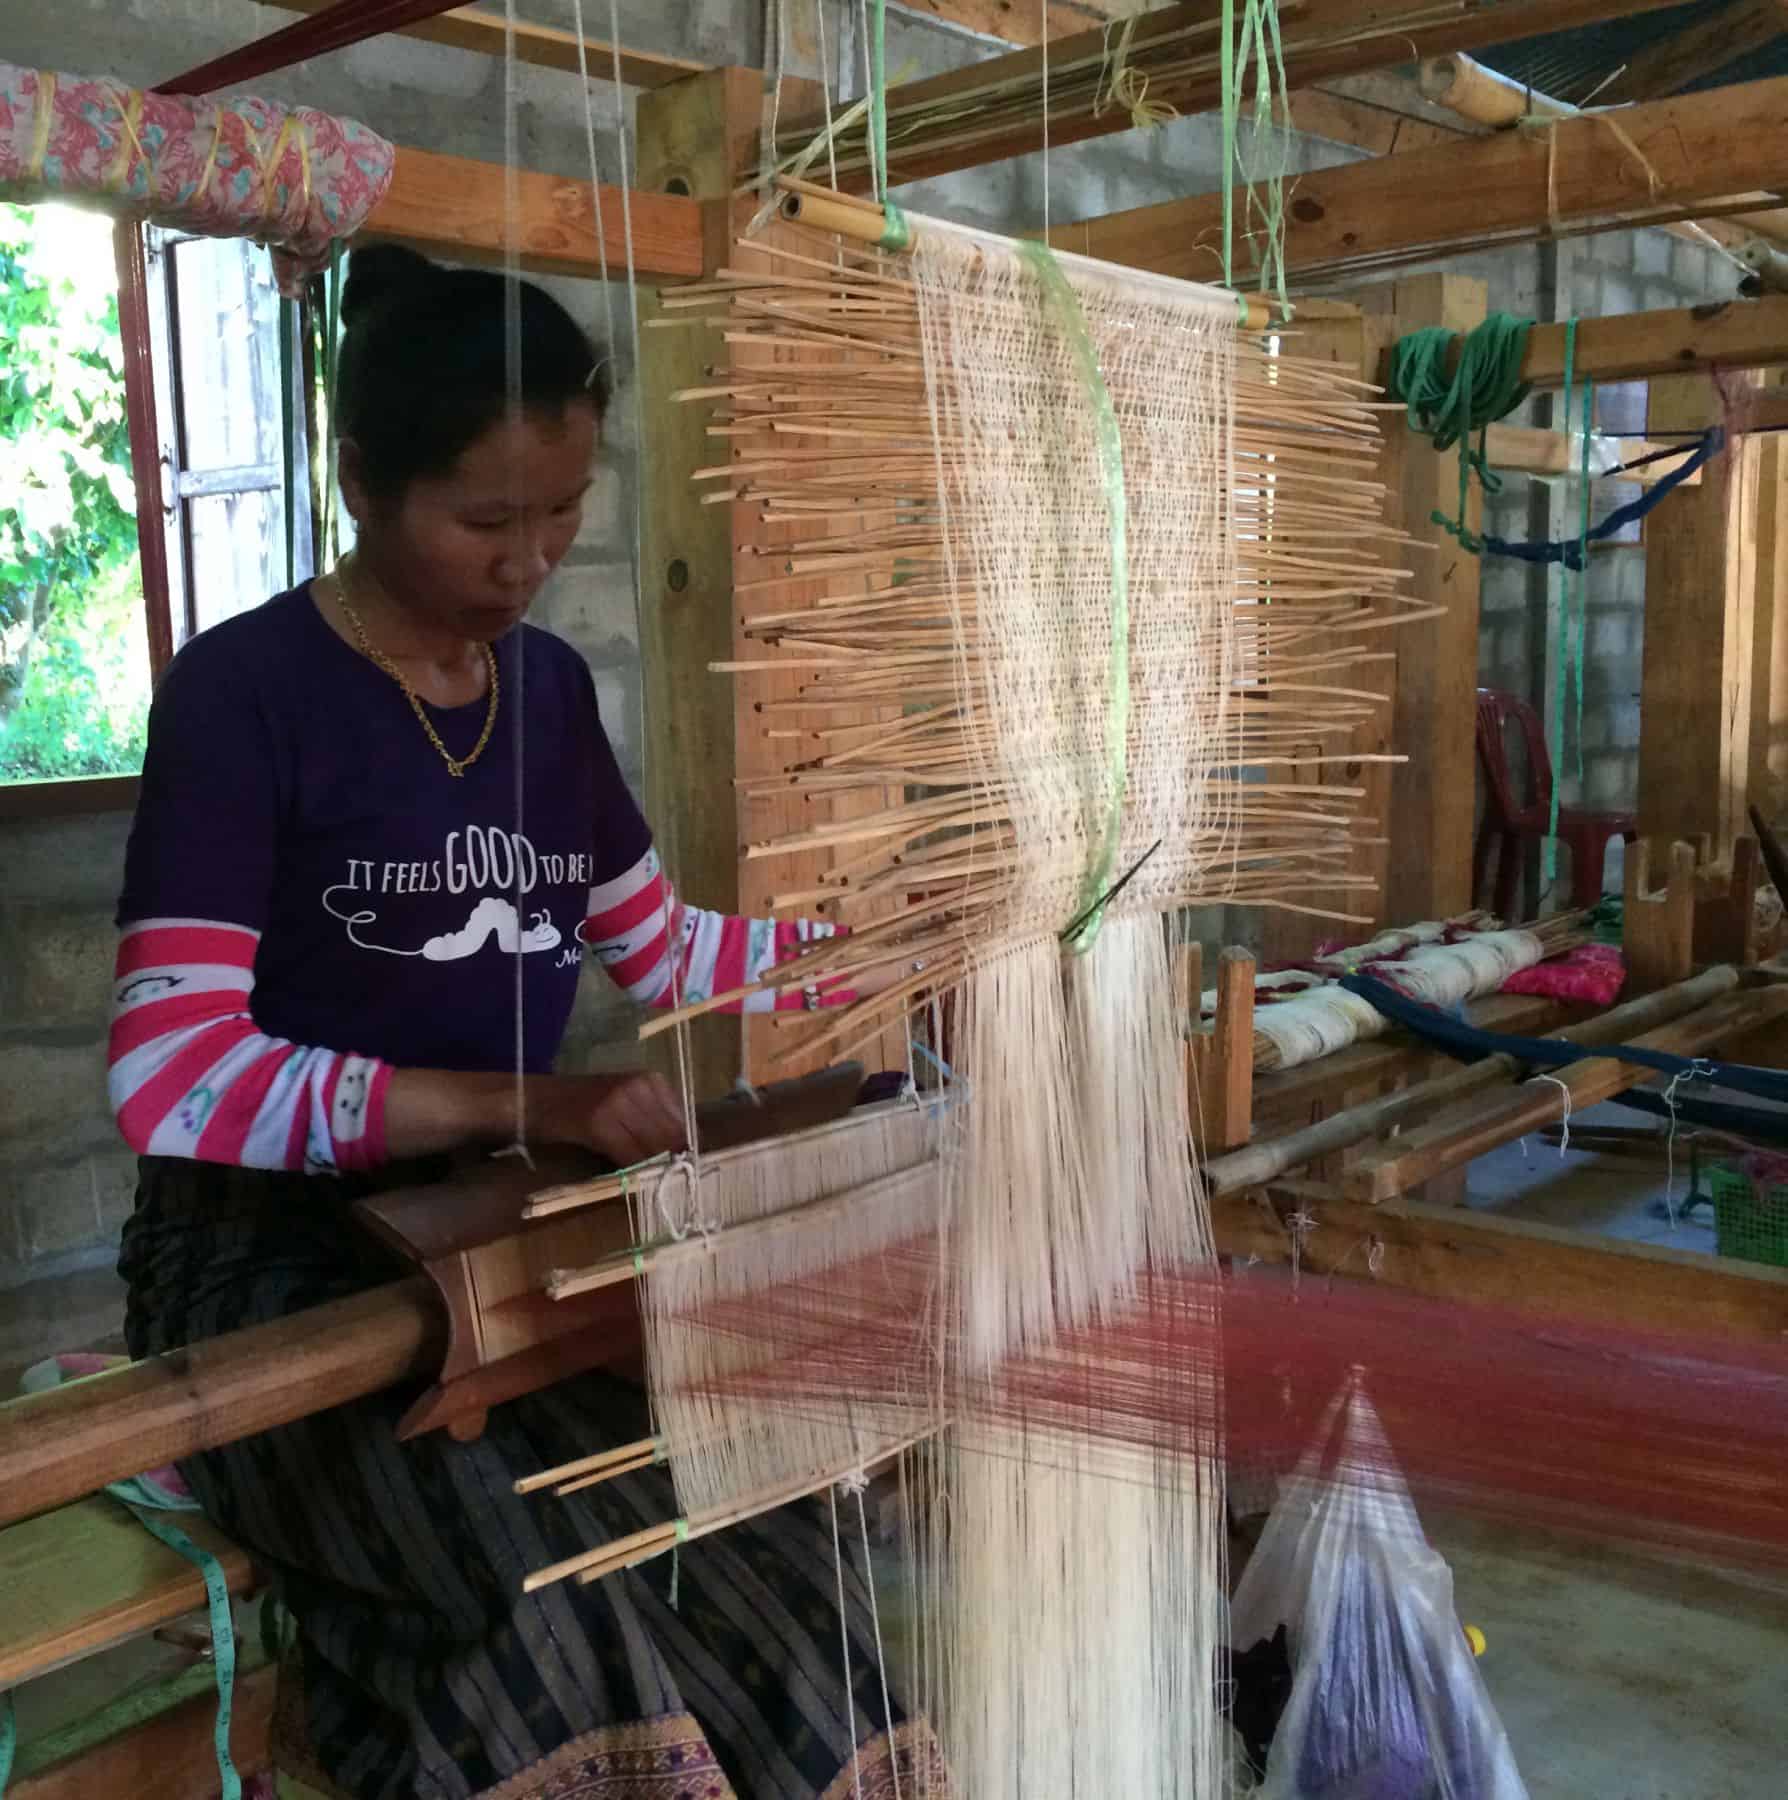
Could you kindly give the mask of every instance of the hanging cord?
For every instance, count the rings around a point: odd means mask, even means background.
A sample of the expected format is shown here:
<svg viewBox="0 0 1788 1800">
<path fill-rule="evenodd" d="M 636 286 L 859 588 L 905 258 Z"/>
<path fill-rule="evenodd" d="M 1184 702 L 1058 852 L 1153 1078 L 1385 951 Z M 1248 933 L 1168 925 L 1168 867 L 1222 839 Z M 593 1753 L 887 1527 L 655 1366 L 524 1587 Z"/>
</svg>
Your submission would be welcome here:
<svg viewBox="0 0 1788 1800">
<path fill-rule="evenodd" d="M 832 89 L 832 75 L 825 23 L 827 0 L 813 0 L 819 53 L 826 151 L 831 186 L 836 190 L 838 183 Z"/>
<path fill-rule="evenodd" d="M 873 24 L 869 17 L 868 0 L 864 0 L 865 47 L 867 86 L 870 108 L 868 138 L 875 195 L 885 206 L 888 194 L 885 38 L 885 0 L 874 0 Z"/>
<path fill-rule="evenodd" d="M 1557 616 L 1557 629 L 1548 657 L 1557 671 L 1554 686 L 1551 741 L 1557 755 L 1549 797 L 1547 834 L 1542 847 L 1542 898 L 1551 894 L 1557 878 L 1558 835 L 1564 765 L 1563 744 L 1565 691 L 1567 680 L 1566 660 L 1568 655 L 1570 588 L 1561 575 Z M 1565 335 L 1562 413 L 1568 440 L 1575 381 L 1576 316 L 1567 319 Z"/>
<path fill-rule="evenodd" d="M 1570 1146 L 1570 1122 L 1572 1106 L 1572 1091 L 1562 1078 L 1548 1073 L 1539 1072 L 1529 1077 L 1529 1081 L 1550 1083 L 1559 1089 L 1562 1101 L 1561 1133 L 1559 1147 L 1559 1155 L 1561 1159 L 1568 1153 Z"/>
<path fill-rule="evenodd" d="M 1661 449 L 1605 472 L 1608 479 L 1615 479 L 1656 462 L 1680 458 L 1682 462 L 1635 499 L 1611 511 L 1599 522 L 1571 538 L 1532 541 L 1510 540 L 1486 534 L 1481 541 L 1482 553 L 1535 563 L 1560 563 L 1573 570 L 1587 567 L 1587 545 L 1614 538 L 1622 529 L 1644 519 L 1669 493 L 1693 476 L 1725 447 L 1728 435 L 1723 427 L 1715 424 L 1698 433 L 1694 444 Z M 1587 446 L 1583 462 L 1589 462 Z"/>
<path fill-rule="evenodd" d="M 852 1678 L 843 1571 L 843 1558 L 837 1512 L 837 1493 L 842 1481 L 828 1488 L 840 1631 L 842 1676 L 844 1693 L 844 1720 L 852 1740 L 851 1757 L 855 1800 L 862 1800 L 863 1792 L 856 1716 L 857 1712 Z"/>
<path fill-rule="evenodd" d="M 877 1667 L 882 1693 L 884 1728 L 892 1739 L 893 1727 L 892 1708 L 887 1676 L 887 1659 L 879 1616 L 879 1606 L 866 1516 L 865 1495 L 868 1484 L 866 1477 L 860 1471 L 842 1484 L 856 1499 L 863 1550 L 863 1575 L 868 1591 L 876 1650 Z M 893 1786 L 893 1800 L 902 1800 L 898 1754 L 891 1745 L 889 1763 Z"/>
<path fill-rule="evenodd" d="M 1049 238 L 1050 216 L 1049 67 L 1049 0 L 1039 0 L 1041 59 L 1041 125 L 1043 242 L 1047 245 Z"/>
<path fill-rule="evenodd" d="M 1481 541 L 1466 525 L 1470 476 L 1475 470 L 1484 493 L 1500 492 L 1502 481 L 1487 463 L 1486 436 L 1488 425 L 1506 416 L 1526 399 L 1530 389 L 1519 373 L 1533 321 L 1495 312 L 1465 336 L 1440 326 L 1409 333 L 1393 346 L 1388 384 L 1389 394 L 1407 407 L 1409 427 L 1430 437 L 1438 451 L 1459 445 L 1458 511 L 1455 519 L 1436 509 L 1430 518 L 1472 552 L 1482 549 Z M 1455 345 L 1458 359 L 1448 372 Z M 1471 448 L 1471 434 L 1477 433 L 1477 447 Z"/>
</svg>

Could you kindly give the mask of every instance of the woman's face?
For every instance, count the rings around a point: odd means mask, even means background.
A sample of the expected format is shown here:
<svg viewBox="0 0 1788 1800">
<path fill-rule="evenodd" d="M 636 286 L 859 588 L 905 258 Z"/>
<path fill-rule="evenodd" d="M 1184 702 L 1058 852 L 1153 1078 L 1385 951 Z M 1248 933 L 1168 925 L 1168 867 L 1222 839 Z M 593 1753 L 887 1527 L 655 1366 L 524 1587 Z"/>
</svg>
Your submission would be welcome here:
<svg viewBox="0 0 1788 1800">
<path fill-rule="evenodd" d="M 466 448 L 446 474 L 415 478 L 396 503 L 374 501 L 366 494 L 355 446 L 343 443 L 341 464 L 343 495 L 360 528 L 363 553 L 386 590 L 422 623 L 467 640 L 494 641 L 516 625 L 577 535 L 598 437 L 595 409 L 572 401 L 558 415 L 534 410 L 502 419 Z"/>
</svg>

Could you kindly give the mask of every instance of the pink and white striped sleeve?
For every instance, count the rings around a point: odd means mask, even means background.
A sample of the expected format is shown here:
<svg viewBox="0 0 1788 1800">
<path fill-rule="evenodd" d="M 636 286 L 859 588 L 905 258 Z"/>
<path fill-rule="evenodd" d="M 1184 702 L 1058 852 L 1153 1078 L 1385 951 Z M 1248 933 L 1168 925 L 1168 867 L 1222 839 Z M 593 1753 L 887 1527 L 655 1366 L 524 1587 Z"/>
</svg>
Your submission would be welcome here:
<svg viewBox="0 0 1788 1800">
<path fill-rule="evenodd" d="M 139 1154 L 176 1156 L 262 1169 L 338 1172 L 373 1167 L 386 1159 L 384 1113 L 391 1066 L 375 1059 L 295 1044 L 263 1034 L 249 1011 L 258 932 L 239 925 L 199 919 L 148 919 L 125 925 L 117 954 L 109 1050 L 109 1096 L 123 1136 Z"/>
<path fill-rule="evenodd" d="M 754 982 L 809 944 L 845 932 L 826 922 L 755 920 L 688 907 L 678 900 L 663 873 L 656 851 L 650 850 L 621 875 L 590 889 L 582 935 L 584 943 L 618 986 L 640 1005 L 663 1006 L 725 994 Z M 808 1003 L 803 991 L 778 994 L 762 991 L 726 1005 L 725 1011 L 798 1010 Z M 821 1006 L 842 1005 L 855 997 L 850 991 L 830 984 L 815 994 Z"/>
</svg>

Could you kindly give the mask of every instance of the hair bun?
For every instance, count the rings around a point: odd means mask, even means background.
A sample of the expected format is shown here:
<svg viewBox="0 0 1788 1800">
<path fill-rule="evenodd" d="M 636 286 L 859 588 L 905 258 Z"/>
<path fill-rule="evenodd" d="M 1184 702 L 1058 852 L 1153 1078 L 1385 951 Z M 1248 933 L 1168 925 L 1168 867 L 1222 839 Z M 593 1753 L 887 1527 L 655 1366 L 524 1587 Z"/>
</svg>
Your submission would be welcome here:
<svg viewBox="0 0 1788 1800">
<path fill-rule="evenodd" d="M 341 318 L 351 324 L 384 302 L 425 292 L 445 271 L 418 251 L 396 244 L 378 244 L 350 252 L 348 276 L 341 299 Z"/>
</svg>

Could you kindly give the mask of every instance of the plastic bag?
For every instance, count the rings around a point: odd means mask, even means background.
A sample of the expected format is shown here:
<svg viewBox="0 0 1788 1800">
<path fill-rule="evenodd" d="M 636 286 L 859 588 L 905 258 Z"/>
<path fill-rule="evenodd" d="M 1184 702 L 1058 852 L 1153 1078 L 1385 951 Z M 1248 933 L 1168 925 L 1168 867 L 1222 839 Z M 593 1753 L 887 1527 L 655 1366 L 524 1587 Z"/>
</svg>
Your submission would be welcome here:
<svg viewBox="0 0 1788 1800">
<path fill-rule="evenodd" d="M 1293 1682 L 1266 1761 L 1260 1800 L 1527 1800 L 1509 1744 L 1454 1611 L 1450 1569 L 1427 1542 L 1407 1488 L 1397 1474 L 1377 1418 L 1357 1378 L 1332 1403 L 1315 1444 L 1283 1489 L 1232 1600 L 1230 1640 L 1244 1654 L 1286 1627 Z"/>
</svg>

